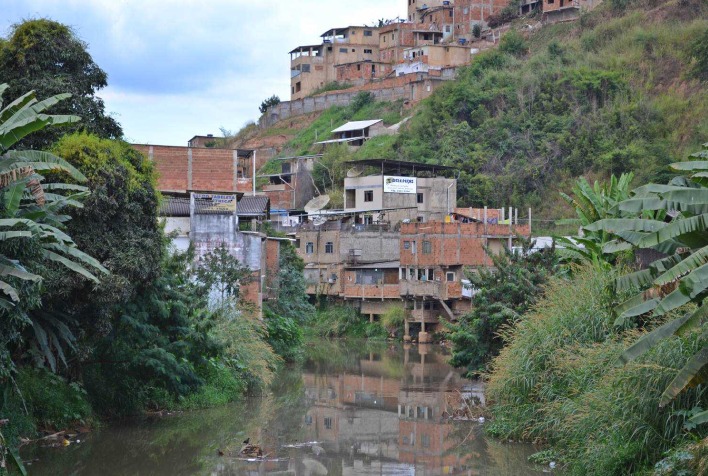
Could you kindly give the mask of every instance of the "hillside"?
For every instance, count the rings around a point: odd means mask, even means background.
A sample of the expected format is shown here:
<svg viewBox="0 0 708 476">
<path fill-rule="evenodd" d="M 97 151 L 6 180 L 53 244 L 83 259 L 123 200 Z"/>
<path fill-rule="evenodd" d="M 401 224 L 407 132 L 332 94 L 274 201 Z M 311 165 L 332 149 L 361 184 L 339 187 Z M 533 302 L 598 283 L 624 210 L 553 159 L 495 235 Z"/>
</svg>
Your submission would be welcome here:
<svg viewBox="0 0 708 476">
<path fill-rule="evenodd" d="M 477 55 L 471 65 L 459 71 L 457 80 L 449 82 L 409 112 L 399 103 L 353 104 L 345 108 L 333 108 L 302 121 L 295 119 L 260 132 L 249 142 L 280 136 L 284 155 L 315 153 L 314 138 L 349 120 L 382 117 L 389 126 L 404 116 L 412 115 L 398 136 L 375 138 L 354 154 L 343 148 L 328 149 L 323 160 L 327 169 L 319 187 L 337 193 L 337 178 L 344 172 L 335 166 L 344 160 L 377 157 L 440 163 L 459 167 L 458 205 L 532 207 L 541 228 L 550 228 L 552 220 L 571 214 L 557 194 L 559 190 L 569 190 L 575 178 L 582 175 L 592 180 L 632 171 L 637 183 L 665 180 L 665 165 L 681 158 L 708 139 L 708 91 L 705 83 L 708 73 L 702 45 L 708 44 L 708 8 L 702 0 L 608 0 L 593 12 L 582 15 L 578 21 L 532 28 L 535 19 L 518 19 L 497 49 Z"/>
</svg>

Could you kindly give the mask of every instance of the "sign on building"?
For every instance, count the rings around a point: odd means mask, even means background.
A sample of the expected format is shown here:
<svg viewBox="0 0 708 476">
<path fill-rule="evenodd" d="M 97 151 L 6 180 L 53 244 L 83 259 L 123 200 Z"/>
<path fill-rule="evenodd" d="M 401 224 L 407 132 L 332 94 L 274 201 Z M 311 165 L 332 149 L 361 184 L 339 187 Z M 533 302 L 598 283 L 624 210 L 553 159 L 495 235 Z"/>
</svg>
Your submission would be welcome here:
<svg viewBox="0 0 708 476">
<path fill-rule="evenodd" d="M 384 176 L 384 193 L 394 193 L 413 194 L 417 193 L 417 178 L 413 177 Z"/>
</svg>

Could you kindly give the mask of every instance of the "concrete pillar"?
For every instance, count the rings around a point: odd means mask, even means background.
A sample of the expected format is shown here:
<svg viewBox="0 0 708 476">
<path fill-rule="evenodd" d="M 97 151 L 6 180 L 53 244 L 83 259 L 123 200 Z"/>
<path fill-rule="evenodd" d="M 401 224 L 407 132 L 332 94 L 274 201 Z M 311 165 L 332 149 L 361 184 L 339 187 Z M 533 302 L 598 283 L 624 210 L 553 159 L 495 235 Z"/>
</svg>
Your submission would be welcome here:
<svg viewBox="0 0 708 476">
<path fill-rule="evenodd" d="M 369 322 L 372 323 L 374 322 L 374 314 L 372 313 L 373 314 L 369 314 Z"/>
<path fill-rule="evenodd" d="M 409 341 L 411 340 L 410 331 L 410 324 L 408 320 L 405 320 L 404 323 L 404 339 L 405 341 Z"/>
</svg>

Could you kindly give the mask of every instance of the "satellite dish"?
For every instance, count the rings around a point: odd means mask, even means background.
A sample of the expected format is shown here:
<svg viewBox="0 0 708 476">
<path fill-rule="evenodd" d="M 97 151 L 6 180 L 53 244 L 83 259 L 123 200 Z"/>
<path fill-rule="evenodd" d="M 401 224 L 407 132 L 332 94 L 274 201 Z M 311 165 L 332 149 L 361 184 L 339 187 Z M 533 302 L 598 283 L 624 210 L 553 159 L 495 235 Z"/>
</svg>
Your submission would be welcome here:
<svg viewBox="0 0 708 476">
<path fill-rule="evenodd" d="M 352 178 L 359 177 L 363 172 L 363 168 L 357 167 L 353 167 L 347 171 L 347 176 L 348 178 Z"/>
<path fill-rule="evenodd" d="M 316 197 L 309 201 L 304 207 L 304 211 L 309 214 L 316 213 L 322 209 L 329 203 L 330 199 L 329 195 L 322 195 L 317 197 Z"/>
<path fill-rule="evenodd" d="M 312 224 L 315 226 L 320 226 L 324 224 L 327 220 L 325 217 L 321 216 L 315 216 L 312 220 Z"/>
</svg>

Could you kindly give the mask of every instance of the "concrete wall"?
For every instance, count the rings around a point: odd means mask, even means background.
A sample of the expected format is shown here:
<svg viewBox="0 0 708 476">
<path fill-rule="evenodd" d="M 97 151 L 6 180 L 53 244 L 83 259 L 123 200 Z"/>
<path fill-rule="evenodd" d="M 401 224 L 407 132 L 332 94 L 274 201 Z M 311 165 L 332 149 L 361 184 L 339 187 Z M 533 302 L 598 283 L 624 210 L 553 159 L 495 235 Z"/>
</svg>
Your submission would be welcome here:
<svg viewBox="0 0 708 476">
<path fill-rule="evenodd" d="M 227 247 L 231 255 L 235 257 L 254 272 L 253 279 L 248 285 L 242 287 L 241 293 L 244 298 L 255 305 L 260 316 L 262 301 L 262 294 L 263 246 L 263 236 L 257 233 L 247 233 L 239 232 L 237 216 L 232 215 L 193 215 L 191 219 L 191 233 L 190 237 L 195 249 L 195 260 L 198 260 L 223 245 Z"/>
<path fill-rule="evenodd" d="M 322 111 L 333 106 L 347 106 L 360 91 L 369 91 L 376 100 L 382 101 L 409 100 L 418 101 L 427 97 L 446 80 L 454 79 L 454 71 L 434 78 L 425 73 L 405 75 L 368 83 L 365 85 L 345 90 L 332 92 L 291 101 L 285 101 L 271 107 L 259 120 L 260 127 L 264 128 L 272 125 L 279 121 L 304 114 Z"/>
</svg>

